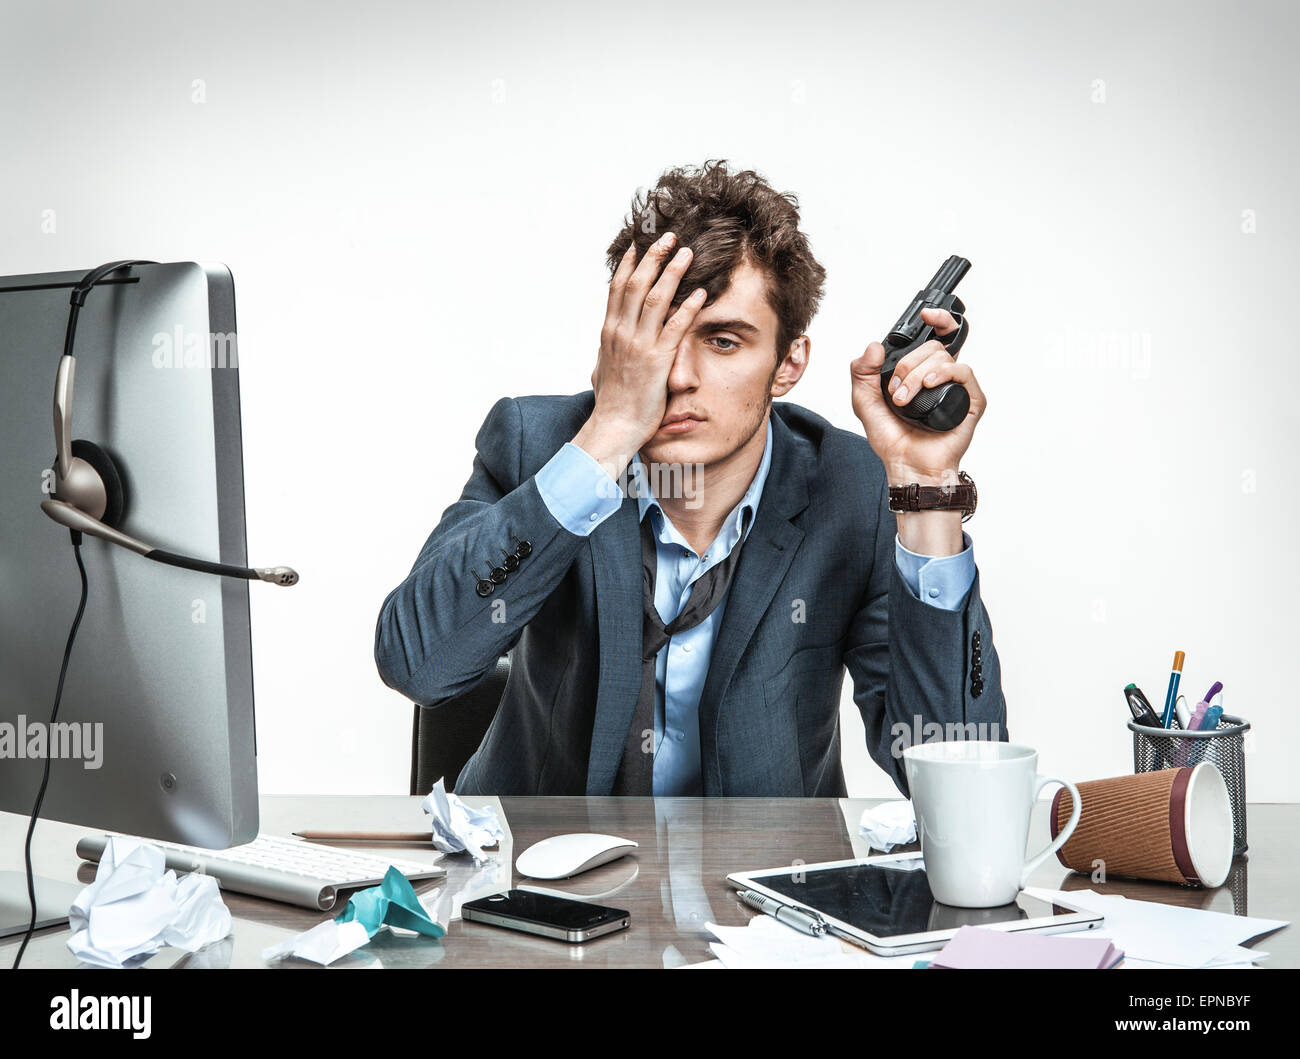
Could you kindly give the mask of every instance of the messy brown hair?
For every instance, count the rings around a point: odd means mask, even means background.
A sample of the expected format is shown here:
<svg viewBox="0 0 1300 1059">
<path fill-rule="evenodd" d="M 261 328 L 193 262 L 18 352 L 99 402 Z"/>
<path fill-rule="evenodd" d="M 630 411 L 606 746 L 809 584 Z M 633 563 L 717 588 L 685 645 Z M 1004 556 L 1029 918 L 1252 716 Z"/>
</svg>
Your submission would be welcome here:
<svg viewBox="0 0 1300 1059">
<path fill-rule="evenodd" d="M 699 167 L 689 166 L 665 170 L 654 188 L 637 192 L 624 226 L 606 251 L 611 278 L 631 241 L 636 243 L 638 260 L 664 232 L 674 231 L 679 246 L 692 248 L 693 258 L 674 295 L 674 308 L 698 287 L 706 288 L 708 305 L 727 290 L 733 270 L 745 260 L 767 275 L 767 300 L 778 318 L 777 365 L 784 360 L 794 340 L 806 331 L 819 305 L 826 272 L 813 256 L 806 236 L 799 229 L 798 199 L 793 193 L 778 193 L 755 170 L 729 171 L 725 160 L 709 160 Z"/>
</svg>

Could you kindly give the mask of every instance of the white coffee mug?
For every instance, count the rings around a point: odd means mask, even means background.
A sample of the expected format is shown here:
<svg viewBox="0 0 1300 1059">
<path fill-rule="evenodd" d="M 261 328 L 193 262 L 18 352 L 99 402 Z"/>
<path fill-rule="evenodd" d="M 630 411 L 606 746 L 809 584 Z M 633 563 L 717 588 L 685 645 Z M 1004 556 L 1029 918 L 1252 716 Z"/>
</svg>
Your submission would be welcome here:
<svg viewBox="0 0 1300 1059">
<path fill-rule="evenodd" d="M 1037 776 L 1037 751 L 1030 747 L 994 741 L 955 740 L 921 744 L 902 751 L 926 872 L 934 898 L 942 904 L 968 908 L 988 908 L 1012 903 L 1033 871 L 1070 838 L 1080 818 L 1081 800 L 1076 787 L 1066 779 Z M 1067 824 L 1047 847 L 1026 862 L 1025 853 L 1031 811 L 1040 790 L 1049 783 L 1059 783 L 1071 793 L 1073 808 Z"/>
</svg>

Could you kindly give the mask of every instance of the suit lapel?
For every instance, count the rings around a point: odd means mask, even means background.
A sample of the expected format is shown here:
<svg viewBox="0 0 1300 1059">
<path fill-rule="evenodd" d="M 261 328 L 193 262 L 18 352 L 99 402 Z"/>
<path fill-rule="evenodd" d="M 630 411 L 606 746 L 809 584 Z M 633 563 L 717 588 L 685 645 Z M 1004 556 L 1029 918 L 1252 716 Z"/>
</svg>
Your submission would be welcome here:
<svg viewBox="0 0 1300 1059">
<path fill-rule="evenodd" d="M 790 521 L 807 507 L 812 458 L 773 409 L 773 454 L 754 524 L 746 540 L 732 583 L 700 702 L 700 733 L 710 733 L 701 749 L 706 791 L 717 785 L 715 739 L 718 709 L 742 654 L 772 600 L 805 534 Z M 642 568 L 637 500 L 627 496 L 620 507 L 590 538 L 597 605 L 600 655 L 597 701 L 588 765 L 587 795 L 609 795 L 627 738 L 640 689 L 642 635 Z M 716 776 L 710 784 L 710 769 Z"/>
<path fill-rule="evenodd" d="M 640 689 L 643 632 L 642 601 L 642 565 L 637 501 L 626 496 L 618 510 L 590 536 L 592 551 L 599 636 L 599 671 L 597 700 L 588 765 L 587 795 L 609 795 L 627 738 Z"/>
<path fill-rule="evenodd" d="M 706 794 L 716 792 L 720 779 L 716 736 L 719 710 L 740 659 L 792 562 L 805 533 L 790 520 L 807 507 L 811 458 L 782 420 L 773 410 L 773 452 L 769 473 L 758 507 L 756 520 L 744 545 L 728 597 L 699 706 L 701 739 L 701 765 Z"/>
</svg>

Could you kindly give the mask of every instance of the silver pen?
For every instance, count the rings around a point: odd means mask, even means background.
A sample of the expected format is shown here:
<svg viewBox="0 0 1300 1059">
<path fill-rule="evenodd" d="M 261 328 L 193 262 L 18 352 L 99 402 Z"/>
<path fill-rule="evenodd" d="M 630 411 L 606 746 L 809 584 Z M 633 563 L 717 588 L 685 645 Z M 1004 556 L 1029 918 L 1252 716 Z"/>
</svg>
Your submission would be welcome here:
<svg viewBox="0 0 1300 1059">
<path fill-rule="evenodd" d="M 783 904 L 755 891 L 745 890 L 738 893 L 739 899 L 751 908 L 768 915 L 797 930 L 815 937 L 822 937 L 827 931 L 827 924 L 817 913 L 811 913 L 795 906 Z"/>
</svg>

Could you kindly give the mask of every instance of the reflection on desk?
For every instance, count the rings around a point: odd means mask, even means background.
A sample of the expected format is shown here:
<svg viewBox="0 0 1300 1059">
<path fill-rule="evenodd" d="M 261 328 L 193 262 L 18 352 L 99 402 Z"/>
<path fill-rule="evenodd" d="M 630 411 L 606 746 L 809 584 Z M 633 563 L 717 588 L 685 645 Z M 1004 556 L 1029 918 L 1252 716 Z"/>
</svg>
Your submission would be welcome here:
<svg viewBox="0 0 1300 1059">
<path fill-rule="evenodd" d="M 414 887 L 431 913 L 449 928 L 441 941 L 383 932 L 334 967 L 677 967 L 711 959 L 705 922 L 740 926 L 755 913 L 739 902 L 724 880 L 728 872 L 869 856 L 857 824 L 870 799 L 669 798 L 465 798 L 470 804 L 498 804 L 507 835 L 486 865 L 476 868 L 466 854 L 441 856 L 448 878 Z M 1083 889 L 1212 910 L 1294 920 L 1300 912 L 1300 870 L 1289 850 L 1300 821 L 1300 805 L 1250 805 L 1251 852 L 1236 862 L 1225 887 L 1209 891 L 1129 880 L 1095 882 L 1050 860 L 1035 872 L 1030 885 L 1067 890 Z M 631 929 L 584 944 L 566 944 L 457 918 L 461 902 L 520 885 L 595 901 L 611 899 L 631 913 Z M 426 825 L 418 797 L 390 796 L 329 797 L 267 796 L 262 799 L 262 831 L 283 836 L 302 829 L 417 830 Z M 229 892 L 224 897 L 234 917 L 233 936 L 194 955 L 163 948 L 146 967 L 265 967 L 261 951 L 313 926 L 326 916 Z M 641 843 L 635 854 L 570 879 L 539 886 L 512 871 L 515 853 L 550 835 L 577 832 L 616 834 Z M 93 879 L 94 867 L 75 858 L 75 841 L 86 829 L 42 820 L 33 851 L 38 873 L 84 883 Z M 37 933 L 23 960 L 27 967 L 75 967 L 65 927 Z M 25 817 L 0 813 L 0 869 L 21 869 Z M 1300 945 L 1291 927 L 1267 937 L 1265 967 L 1300 967 Z M 1036 849 L 1047 842 L 1047 801 L 1035 806 L 1028 845 Z M 0 962 L 11 964 L 17 938 L 0 943 Z M 365 847 L 409 860 L 412 847 Z M 292 959 L 275 965 L 284 969 L 315 966 Z"/>
</svg>

